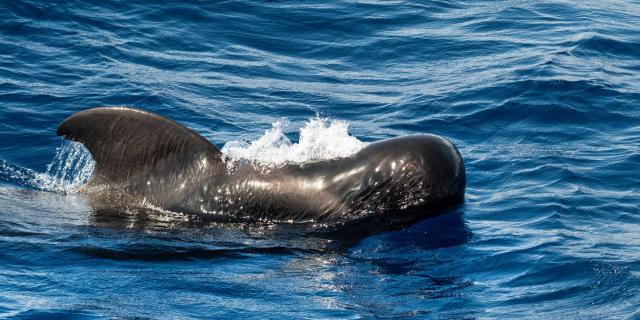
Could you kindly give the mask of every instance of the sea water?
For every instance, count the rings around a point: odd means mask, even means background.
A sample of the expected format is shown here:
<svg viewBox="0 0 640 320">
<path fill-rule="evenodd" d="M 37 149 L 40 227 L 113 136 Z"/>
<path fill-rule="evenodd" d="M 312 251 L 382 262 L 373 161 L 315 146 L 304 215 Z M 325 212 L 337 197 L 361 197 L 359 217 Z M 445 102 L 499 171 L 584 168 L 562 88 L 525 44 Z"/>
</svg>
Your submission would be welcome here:
<svg viewBox="0 0 640 320">
<path fill-rule="evenodd" d="M 0 2 L 0 316 L 24 319 L 114 318 L 139 319 L 422 318 L 640 319 L 640 4 L 634 1 L 303 1 L 253 2 L 246 1 L 165 3 L 132 1 L 62 3 L 29 0 Z M 464 206 L 402 229 L 347 243 L 276 230 L 273 226 L 226 226 L 203 224 L 181 214 L 155 210 L 144 212 L 96 212 L 77 189 L 91 177 L 95 164 L 84 147 L 55 136 L 56 125 L 75 112 L 103 105 L 137 107 L 169 117 L 201 134 L 224 152 L 230 161 L 251 161 L 267 168 L 351 155 L 375 140 L 405 135 L 431 133 L 447 137 L 458 146 L 466 165 L 468 181 Z"/>
</svg>

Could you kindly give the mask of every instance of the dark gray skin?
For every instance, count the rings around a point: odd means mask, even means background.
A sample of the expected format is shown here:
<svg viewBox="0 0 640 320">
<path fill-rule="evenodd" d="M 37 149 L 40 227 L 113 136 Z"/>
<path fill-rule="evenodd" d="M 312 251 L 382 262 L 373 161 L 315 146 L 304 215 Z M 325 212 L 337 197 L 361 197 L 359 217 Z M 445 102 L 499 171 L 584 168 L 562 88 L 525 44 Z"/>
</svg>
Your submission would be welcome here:
<svg viewBox="0 0 640 320">
<path fill-rule="evenodd" d="M 56 133 L 86 146 L 96 162 L 94 177 L 80 190 L 114 206 L 122 204 L 138 206 L 150 205 L 167 210 L 206 216 L 210 220 L 225 222 L 253 222 L 260 221 L 298 223 L 343 224 L 367 220 L 392 223 L 418 220 L 463 203 L 466 180 L 463 160 L 454 145 L 444 138 L 433 135 L 414 135 L 383 140 L 371 144 L 350 157 L 320 161 L 302 165 L 289 165 L 264 172 L 250 163 L 243 163 L 233 172 L 228 171 L 219 150 L 205 139 L 189 129 L 171 120 L 149 112 L 127 108 L 105 107 L 79 112 L 64 120 Z"/>
</svg>

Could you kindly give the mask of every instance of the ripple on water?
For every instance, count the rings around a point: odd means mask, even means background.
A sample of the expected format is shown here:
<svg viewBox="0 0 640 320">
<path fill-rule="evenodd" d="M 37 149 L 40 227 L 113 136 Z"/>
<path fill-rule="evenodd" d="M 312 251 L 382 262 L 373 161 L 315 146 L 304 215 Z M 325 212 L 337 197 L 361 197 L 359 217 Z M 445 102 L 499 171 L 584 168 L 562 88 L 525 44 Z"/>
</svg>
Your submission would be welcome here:
<svg viewBox="0 0 640 320">
<path fill-rule="evenodd" d="M 634 2 L 429 1 L 424 3 L 361 1 L 301 3 L 296 1 L 150 4 L 133 1 L 108 3 L 52 3 L 28 0 L 0 2 L 0 301 L 0 316 L 25 318 L 262 318 L 267 314 L 281 318 L 639 318 L 639 204 L 637 195 L 640 134 L 638 105 L 640 101 L 639 11 Z M 142 211 L 97 212 L 75 190 L 91 176 L 94 163 L 83 148 L 55 137 L 56 124 L 77 111 L 104 105 L 122 105 L 143 108 L 178 120 L 237 158 L 274 164 L 348 155 L 369 142 L 394 136 L 429 132 L 446 136 L 458 146 L 466 163 L 468 178 L 466 203 L 460 209 L 397 231 L 375 235 L 356 242 L 339 241 L 275 226 L 220 226 L 164 212 Z"/>
</svg>

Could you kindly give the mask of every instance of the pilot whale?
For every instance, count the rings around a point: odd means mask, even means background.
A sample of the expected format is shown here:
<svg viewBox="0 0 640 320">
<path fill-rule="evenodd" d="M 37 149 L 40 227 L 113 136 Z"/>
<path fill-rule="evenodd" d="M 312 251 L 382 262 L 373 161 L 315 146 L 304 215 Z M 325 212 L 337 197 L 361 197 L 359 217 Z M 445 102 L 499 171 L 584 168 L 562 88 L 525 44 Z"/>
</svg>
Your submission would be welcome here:
<svg viewBox="0 0 640 320">
<path fill-rule="evenodd" d="M 249 162 L 244 162 L 234 170 L 229 170 L 225 164 L 224 154 L 206 139 L 184 126 L 168 118 L 146 111 L 122 107 L 100 107 L 79 112 L 65 119 L 57 129 L 57 135 L 84 144 L 97 164 L 93 176 L 79 191 L 84 193 L 108 200 L 106 206 L 124 203 L 135 206 L 149 205 L 169 211 L 198 215 L 217 222 L 258 222 L 340 224 L 372 220 L 380 223 L 395 224 L 421 219 L 459 205 L 463 202 L 466 182 L 464 162 L 456 147 L 447 139 L 434 135 L 413 135 L 387 139 L 371 143 L 352 156 L 300 164 L 290 164 L 266 171 Z"/>
</svg>

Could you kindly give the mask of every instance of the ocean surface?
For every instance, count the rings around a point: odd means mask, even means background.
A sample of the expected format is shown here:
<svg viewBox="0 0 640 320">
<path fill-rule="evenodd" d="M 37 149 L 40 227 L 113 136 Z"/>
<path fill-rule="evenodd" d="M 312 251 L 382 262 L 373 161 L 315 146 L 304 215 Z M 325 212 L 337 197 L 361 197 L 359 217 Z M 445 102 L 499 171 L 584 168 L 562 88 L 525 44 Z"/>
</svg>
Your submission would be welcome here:
<svg viewBox="0 0 640 320">
<path fill-rule="evenodd" d="M 361 319 L 375 318 L 460 319 L 514 318 L 545 319 L 640 319 L 640 3 L 636 1 L 303 1 L 141 2 L 133 0 L 89 3 L 29 1 L 0 1 L 0 317 L 20 319 L 278 319 L 282 318 Z M 75 112 L 103 105 L 131 106 L 171 117 L 202 135 L 231 156 L 249 158 L 267 165 L 349 155 L 364 143 L 407 134 L 433 133 L 447 137 L 457 145 L 465 161 L 468 179 L 465 204 L 460 208 L 392 232 L 381 233 L 348 243 L 262 226 L 227 226 L 192 223 L 180 214 L 160 211 L 97 213 L 76 189 L 91 176 L 94 164 L 86 149 L 54 135 L 58 123 Z"/>
</svg>

